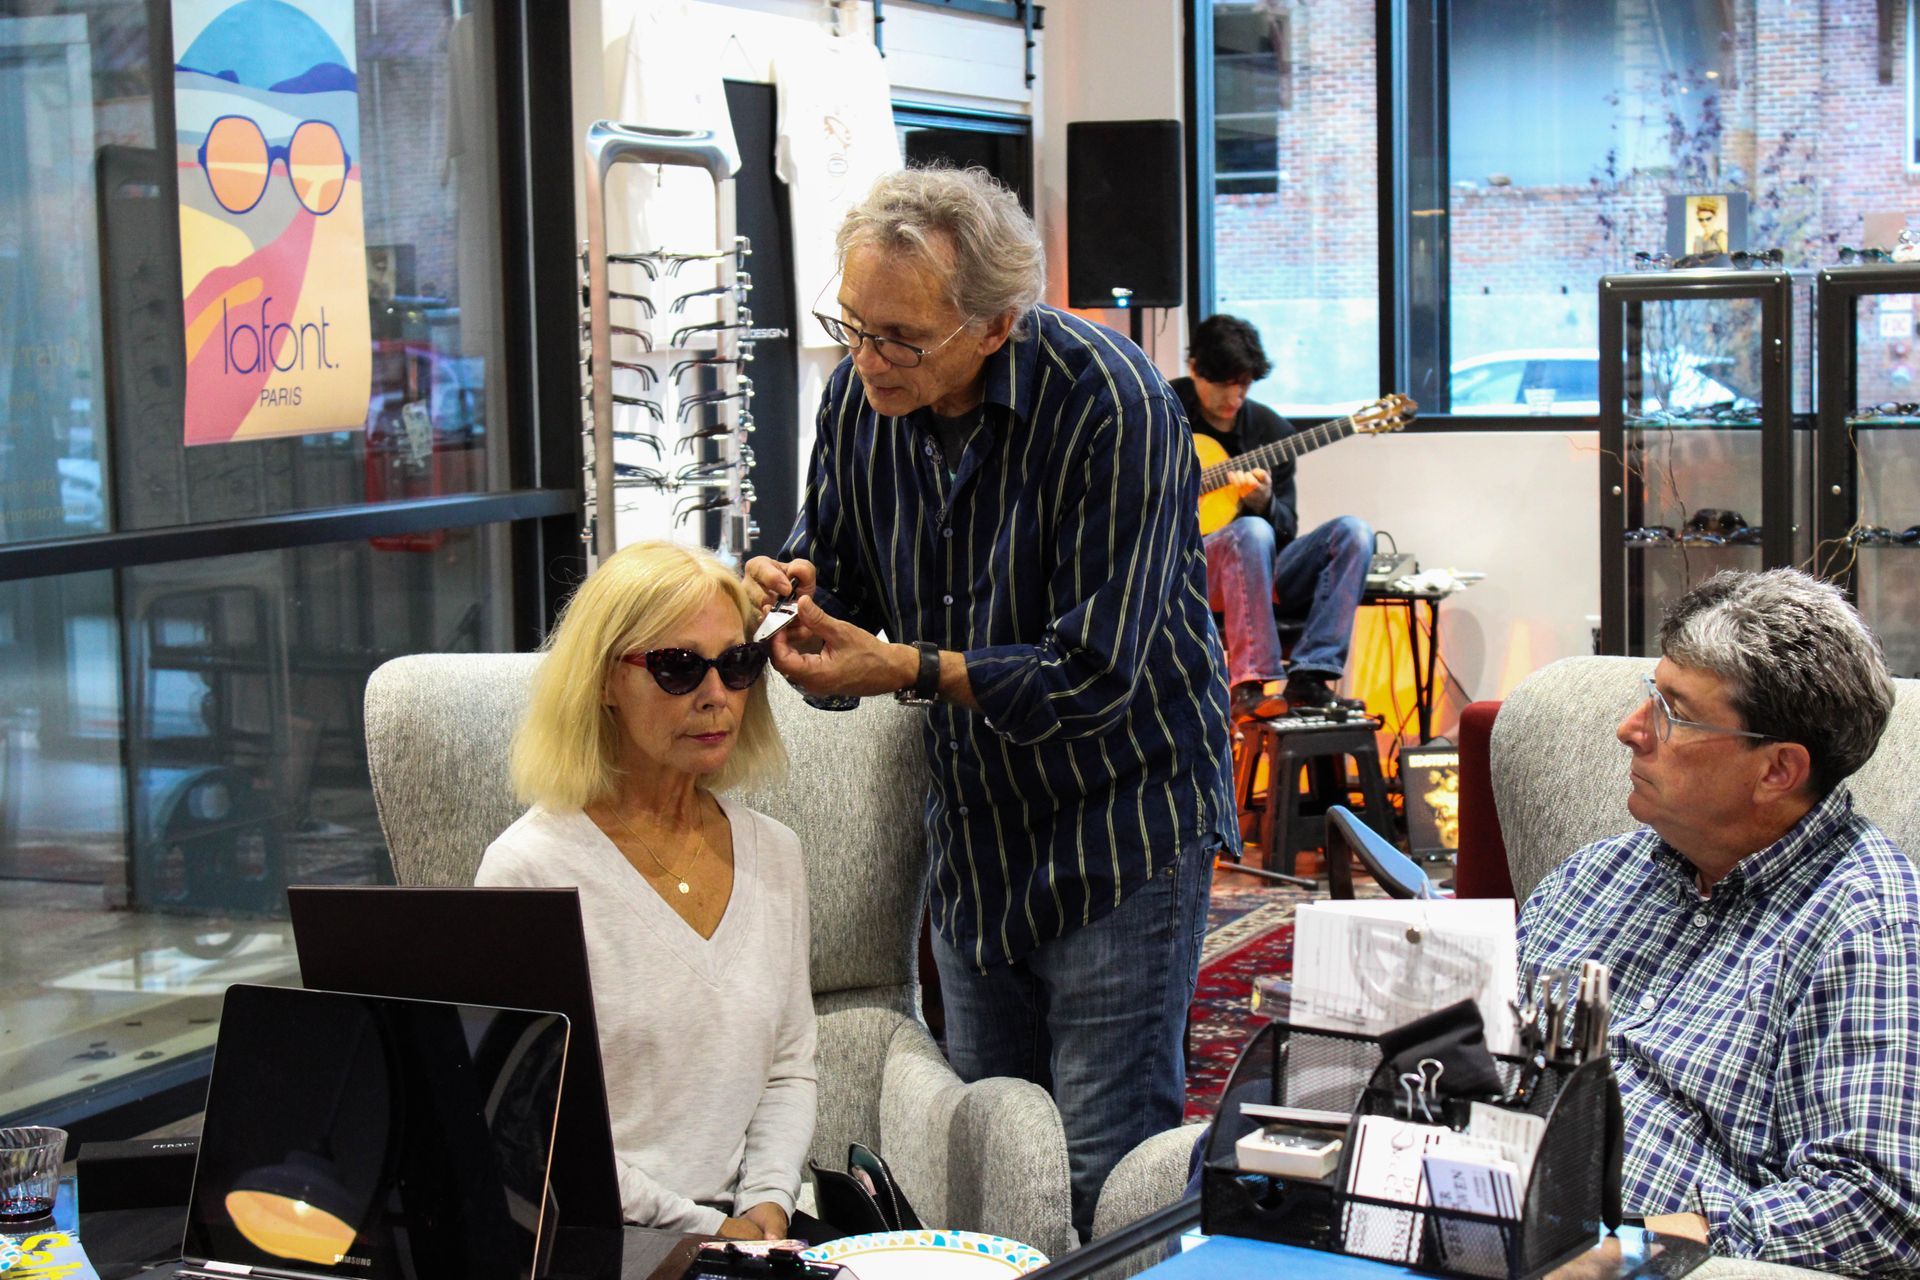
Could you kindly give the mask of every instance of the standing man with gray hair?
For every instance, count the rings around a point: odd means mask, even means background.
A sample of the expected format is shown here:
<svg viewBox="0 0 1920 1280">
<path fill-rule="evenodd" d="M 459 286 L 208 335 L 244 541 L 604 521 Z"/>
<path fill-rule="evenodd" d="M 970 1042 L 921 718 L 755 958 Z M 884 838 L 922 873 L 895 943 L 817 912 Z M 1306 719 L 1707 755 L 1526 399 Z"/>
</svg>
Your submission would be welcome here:
<svg viewBox="0 0 1920 1280">
<path fill-rule="evenodd" d="M 1012 1075 L 1048 1085 L 1060 1107 L 1068 1143 L 1075 1227 L 1085 1239 L 1106 1173 L 1138 1141 L 1181 1122 L 1184 1100 L 1183 1030 L 1197 972 L 1215 851 L 1238 836 L 1230 779 L 1224 656 L 1208 612 L 1194 452 L 1174 392 L 1139 349 L 1112 331 L 1039 303 L 1046 267 L 1037 231 L 1014 197 L 978 170 L 922 169 L 886 176 L 847 217 L 838 235 L 839 293 L 816 304 L 815 317 L 848 351 L 823 396 L 807 494 L 781 559 L 754 558 L 746 574 L 771 599 L 797 595 L 797 620 L 772 640 L 774 667 L 812 695 L 896 696 L 926 708 L 925 751 L 933 779 L 924 814 L 933 859 L 932 912 L 950 1059 L 964 1079 Z"/>
<path fill-rule="evenodd" d="M 1715 575 L 1673 604 L 1661 626 L 1662 661 L 1645 680 L 1644 699 L 1616 731 L 1631 753 L 1629 811 L 1648 828 L 1586 846 L 1548 875 L 1529 898 L 1519 920 L 1521 969 L 1575 968 L 1592 958 L 1611 966 L 1614 1015 L 1607 1038 L 1625 1107 L 1624 1207 L 1655 1229 L 1695 1236 L 1721 1254 L 1875 1275 L 1920 1271 L 1920 889 L 1915 864 L 1854 807 L 1844 780 L 1871 758 L 1891 711 L 1894 690 L 1877 643 L 1835 587 L 1790 569 Z"/>
</svg>

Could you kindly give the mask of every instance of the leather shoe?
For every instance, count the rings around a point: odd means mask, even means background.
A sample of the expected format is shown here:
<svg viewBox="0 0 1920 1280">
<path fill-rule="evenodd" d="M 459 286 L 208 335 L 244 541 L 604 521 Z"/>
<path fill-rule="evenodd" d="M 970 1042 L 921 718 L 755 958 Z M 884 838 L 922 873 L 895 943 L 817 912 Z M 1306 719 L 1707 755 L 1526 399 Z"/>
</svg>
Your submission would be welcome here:
<svg viewBox="0 0 1920 1280">
<path fill-rule="evenodd" d="M 1278 718 L 1287 714 L 1289 708 L 1287 700 L 1270 692 L 1270 684 L 1262 681 L 1247 681 L 1235 686 L 1231 692 L 1230 705 L 1231 717 L 1235 720 Z"/>
<path fill-rule="evenodd" d="M 1282 695 L 1285 702 L 1294 709 L 1343 710 L 1357 713 L 1366 711 L 1364 700 L 1339 696 L 1326 680 L 1305 676 L 1295 676 L 1288 679 Z"/>
</svg>

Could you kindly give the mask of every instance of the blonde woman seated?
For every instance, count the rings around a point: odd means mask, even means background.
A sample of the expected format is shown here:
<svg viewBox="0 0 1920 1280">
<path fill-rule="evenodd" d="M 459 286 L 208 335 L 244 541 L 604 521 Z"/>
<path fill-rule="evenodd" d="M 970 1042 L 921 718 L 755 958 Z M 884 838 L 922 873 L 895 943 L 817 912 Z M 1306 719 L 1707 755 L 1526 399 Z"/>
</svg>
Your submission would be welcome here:
<svg viewBox="0 0 1920 1280">
<path fill-rule="evenodd" d="M 800 848 L 792 830 L 718 793 L 785 767 L 764 684 L 766 652 L 745 638 L 756 614 L 739 579 L 710 555 L 661 542 L 629 546 L 606 561 L 578 590 L 549 641 L 511 757 L 516 788 L 532 807 L 486 850 L 477 884 L 579 888 L 624 1211 L 630 1221 L 661 1228 L 750 1239 L 786 1237 L 816 1120 L 815 1020 L 809 985 L 809 921 Z"/>
</svg>

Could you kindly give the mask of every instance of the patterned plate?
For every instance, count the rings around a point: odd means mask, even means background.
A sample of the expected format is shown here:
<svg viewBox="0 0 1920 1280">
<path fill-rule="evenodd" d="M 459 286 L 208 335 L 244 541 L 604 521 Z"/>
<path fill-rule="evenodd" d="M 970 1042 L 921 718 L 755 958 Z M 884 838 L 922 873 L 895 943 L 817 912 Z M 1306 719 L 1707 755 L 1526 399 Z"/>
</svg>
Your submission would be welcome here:
<svg viewBox="0 0 1920 1280">
<path fill-rule="evenodd" d="M 802 1255 L 811 1260 L 843 1264 L 851 1280 L 998 1280 L 1023 1275 L 1047 1264 L 1047 1256 L 1030 1246 L 998 1236 L 965 1231 L 923 1230 L 873 1233 L 843 1238 L 810 1248 Z"/>
</svg>

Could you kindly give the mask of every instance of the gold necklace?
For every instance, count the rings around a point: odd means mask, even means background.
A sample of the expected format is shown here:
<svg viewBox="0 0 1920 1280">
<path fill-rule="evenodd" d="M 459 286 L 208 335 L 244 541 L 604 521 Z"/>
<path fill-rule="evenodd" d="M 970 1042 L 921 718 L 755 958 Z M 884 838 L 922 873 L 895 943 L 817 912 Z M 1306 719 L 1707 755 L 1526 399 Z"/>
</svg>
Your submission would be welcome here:
<svg viewBox="0 0 1920 1280">
<path fill-rule="evenodd" d="M 616 821 L 623 829 L 638 842 L 651 861 L 677 883 L 678 892 L 685 895 L 690 893 L 690 885 L 687 879 L 664 863 L 643 837 L 629 825 L 616 809 L 612 811 Z"/>
</svg>

